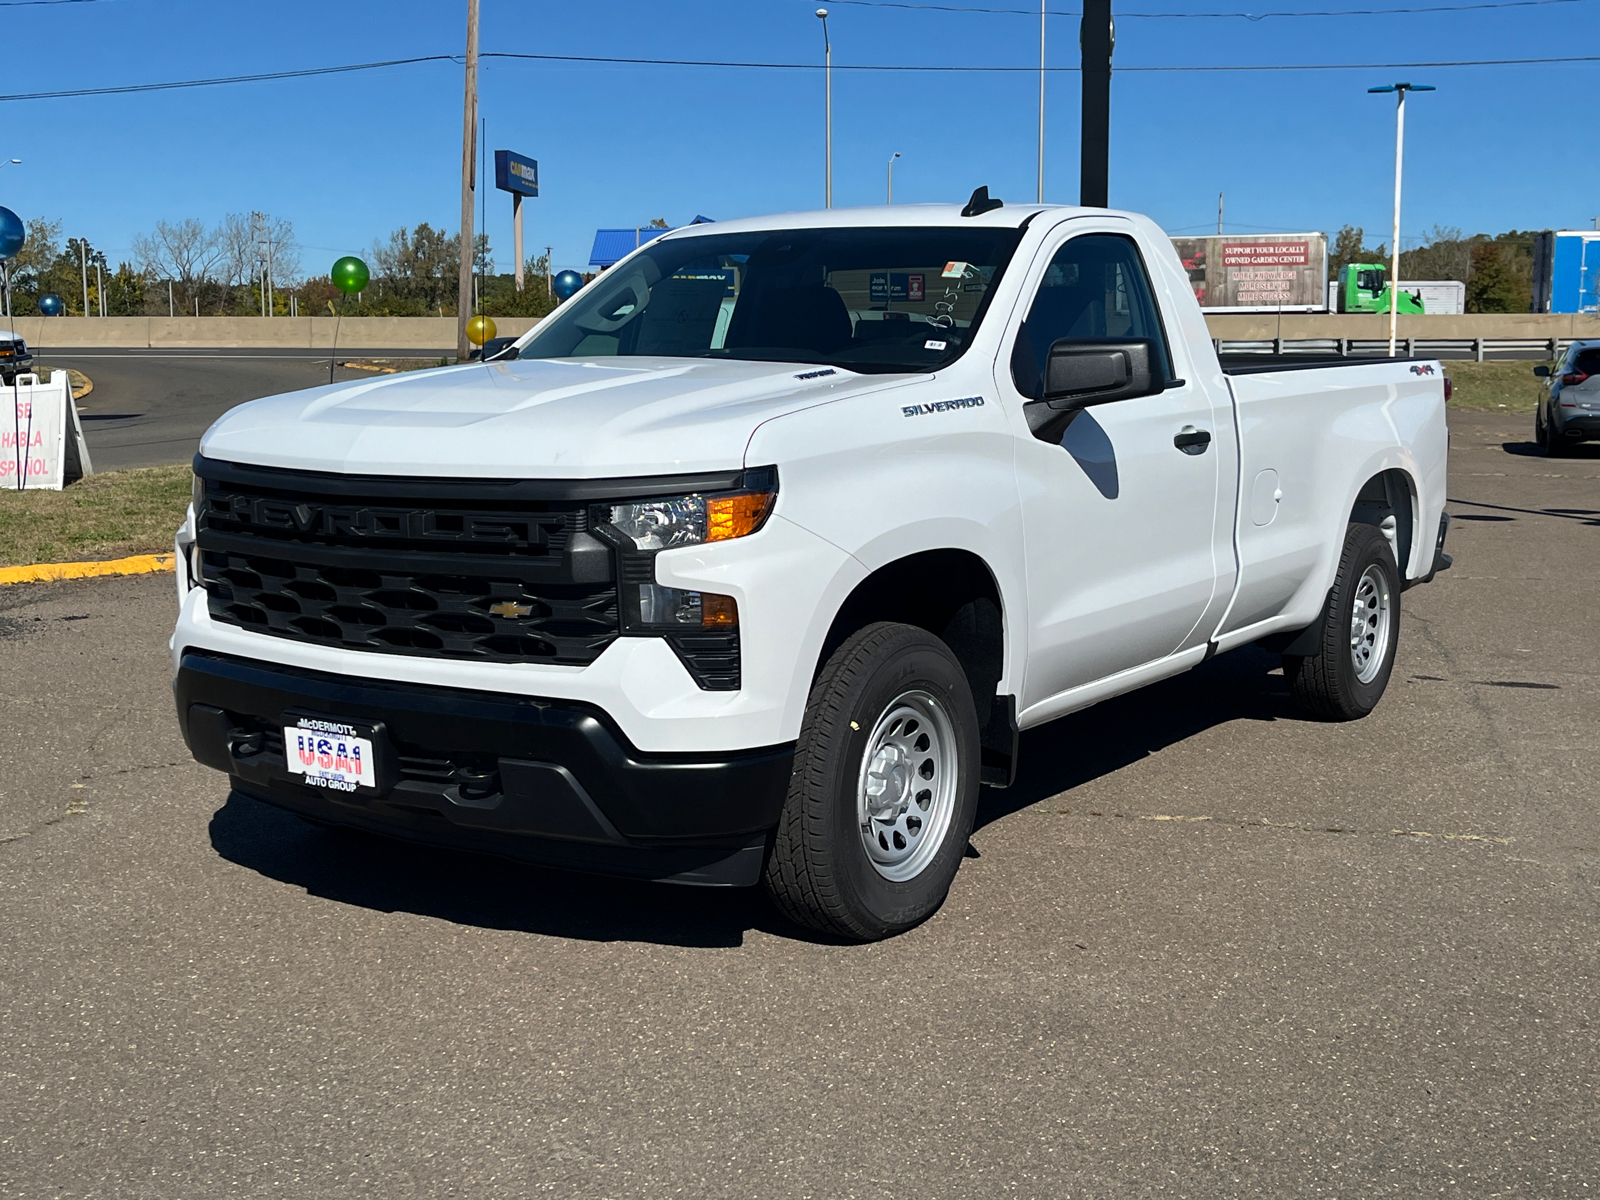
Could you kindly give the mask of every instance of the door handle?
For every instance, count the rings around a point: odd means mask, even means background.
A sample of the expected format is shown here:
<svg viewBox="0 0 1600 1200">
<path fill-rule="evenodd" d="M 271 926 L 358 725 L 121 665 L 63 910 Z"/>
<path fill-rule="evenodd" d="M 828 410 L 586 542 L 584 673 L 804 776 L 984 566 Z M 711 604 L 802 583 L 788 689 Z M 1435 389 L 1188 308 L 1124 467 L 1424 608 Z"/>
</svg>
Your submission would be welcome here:
<svg viewBox="0 0 1600 1200">
<path fill-rule="evenodd" d="M 1209 431 L 1199 430 L 1192 426 L 1186 426 L 1174 438 L 1174 446 L 1187 455 L 1196 455 L 1204 453 L 1212 440 L 1212 436 Z"/>
</svg>

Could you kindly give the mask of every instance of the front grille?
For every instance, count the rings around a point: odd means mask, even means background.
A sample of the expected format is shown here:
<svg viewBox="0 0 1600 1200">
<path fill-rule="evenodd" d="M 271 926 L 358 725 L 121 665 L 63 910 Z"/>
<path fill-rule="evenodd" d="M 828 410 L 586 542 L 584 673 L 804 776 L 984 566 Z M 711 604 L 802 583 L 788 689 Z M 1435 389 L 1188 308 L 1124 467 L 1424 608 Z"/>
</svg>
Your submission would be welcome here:
<svg viewBox="0 0 1600 1200">
<path fill-rule="evenodd" d="M 453 490 L 448 482 L 321 475 L 196 461 L 205 484 L 197 537 L 210 614 L 214 620 L 302 642 L 372 651 L 492 661 L 588 664 L 619 635 L 619 611 L 610 555 L 589 533 L 588 504 L 573 500 L 528 498 L 515 484 L 465 483 Z"/>
</svg>

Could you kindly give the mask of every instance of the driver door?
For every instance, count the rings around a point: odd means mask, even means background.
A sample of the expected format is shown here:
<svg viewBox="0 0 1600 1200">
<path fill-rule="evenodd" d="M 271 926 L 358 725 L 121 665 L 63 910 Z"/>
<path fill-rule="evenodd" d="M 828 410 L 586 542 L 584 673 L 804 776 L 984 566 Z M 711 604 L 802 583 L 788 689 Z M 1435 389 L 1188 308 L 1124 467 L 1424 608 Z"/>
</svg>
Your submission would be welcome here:
<svg viewBox="0 0 1600 1200">
<path fill-rule="evenodd" d="M 1219 583 L 1213 544 L 1222 454 L 1209 441 L 1231 425 L 1214 420 L 1211 399 L 1198 382 L 1177 379 L 1156 295 L 1137 243 L 1128 235 L 1074 221 L 1032 289 L 1031 304 L 997 376 L 1018 427 L 1017 468 L 1023 511 L 1029 615 L 1029 651 L 1022 708 L 1197 644 L 1195 631 Z M 1022 415 L 1024 404 L 1042 396 L 1041 380 L 1049 347 L 1062 339 L 1091 342 L 1107 338 L 1147 338 L 1156 344 L 1150 368 L 1166 386 L 1157 393 L 1084 408 L 1055 441 L 1041 440 L 1030 432 Z"/>
</svg>

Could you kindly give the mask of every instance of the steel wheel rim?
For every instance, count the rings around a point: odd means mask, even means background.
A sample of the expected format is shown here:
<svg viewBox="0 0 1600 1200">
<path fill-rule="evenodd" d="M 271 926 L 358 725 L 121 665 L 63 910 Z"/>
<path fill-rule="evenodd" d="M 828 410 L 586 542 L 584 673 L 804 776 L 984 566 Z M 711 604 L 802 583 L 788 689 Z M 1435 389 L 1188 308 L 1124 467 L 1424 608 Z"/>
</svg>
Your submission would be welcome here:
<svg viewBox="0 0 1600 1200">
<path fill-rule="evenodd" d="M 890 881 L 903 882 L 918 876 L 937 855 L 950 826 L 955 806 L 959 768 L 954 726 L 943 702 L 930 692 L 914 688 L 892 700 L 871 731 L 862 757 L 857 790 L 857 823 L 862 846 L 877 873 Z"/>
<path fill-rule="evenodd" d="M 1389 644 L 1392 621 L 1392 600 L 1388 578 L 1377 564 L 1366 568 L 1357 586 L 1351 615 L 1350 636 L 1351 657 L 1358 681 L 1364 684 L 1372 683 L 1382 668 Z"/>
</svg>

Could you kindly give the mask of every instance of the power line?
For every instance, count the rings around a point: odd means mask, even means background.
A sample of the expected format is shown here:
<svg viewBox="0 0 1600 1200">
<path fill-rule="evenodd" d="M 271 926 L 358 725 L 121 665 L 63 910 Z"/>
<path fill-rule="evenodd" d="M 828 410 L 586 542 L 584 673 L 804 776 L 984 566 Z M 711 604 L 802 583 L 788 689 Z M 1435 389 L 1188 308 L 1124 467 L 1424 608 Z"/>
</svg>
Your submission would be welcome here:
<svg viewBox="0 0 1600 1200">
<path fill-rule="evenodd" d="M 66 98 L 126 94 L 215 86 L 238 83 L 276 80 L 355 72 L 395 66 L 438 61 L 460 61 L 453 55 L 431 55 L 392 60 L 325 67 L 189 80 L 0 95 L 0 102 L 54 98 Z"/>
<path fill-rule="evenodd" d="M 1375 9 L 1244 12 L 1118 12 L 1118 18 L 1187 19 L 1236 18 L 1257 21 L 1273 18 L 1364 16 L 1473 11 L 1477 10 L 1534 7 L 1558 4 L 1586 3 L 1592 0 L 1487 0 L 1487 2 L 1452 5 Z M 1032 9 L 909 3 L 905 0 L 833 0 L 838 5 L 887 8 L 903 10 L 1036 16 L 1038 10 Z M 1068 17 L 1082 16 L 1081 12 L 1073 10 L 1049 10 L 1049 15 Z"/>
<path fill-rule="evenodd" d="M 1342 64 L 1208 65 L 1124 66 L 1116 68 L 1117 73 L 1224 72 L 1271 72 L 1417 69 L 1594 62 L 1600 62 L 1600 55 L 1502 59 L 1352 63 Z M 811 71 L 823 71 L 823 64 L 717 60 L 692 60 L 487 52 L 481 57 L 537 61 Z M 1039 66 L 847 64 L 833 64 L 834 71 L 970 73 L 1038 73 Z M 1079 73 L 1079 66 L 1053 66 L 1044 69 L 1052 73 Z"/>
<path fill-rule="evenodd" d="M 384 61 L 222 77 L 0 95 L 0 102 L 131 94 L 332 75 L 431 62 L 460 62 L 459 55 L 430 55 Z M 1125 66 L 1117 68 L 1119 74 L 1138 73 L 1304 72 L 1538 65 L 1600 62 L 1600 55 L 1499 59 L 1318 64 Z M 481 57 L 529 61 L 798 71 L 807 72 L 822 71 L 822 64 L 723 60 L 691 60 L 602 56 L 529 54 L 486 51 Z M 1039 67 L 994 65 L 834 64 L 835 71 L 908 73 L 1036 73 Z M 1057 66 L 1045 68 L 1049 73 L 1078 73 L 1079 67 Z"/>
</svg>

